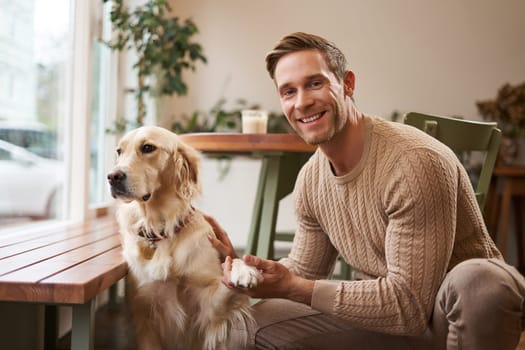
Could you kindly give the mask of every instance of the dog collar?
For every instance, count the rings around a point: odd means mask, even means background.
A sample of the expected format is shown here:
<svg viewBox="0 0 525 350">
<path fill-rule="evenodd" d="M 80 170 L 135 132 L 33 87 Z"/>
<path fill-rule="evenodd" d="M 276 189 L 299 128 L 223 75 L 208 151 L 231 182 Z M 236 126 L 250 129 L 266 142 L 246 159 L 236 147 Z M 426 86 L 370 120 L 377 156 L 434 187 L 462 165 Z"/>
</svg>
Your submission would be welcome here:
<svg viewBox="0 0 525 350">
<path fill-rule="evenodd" d="M 142 226 L 138 233 L 138 236 L 146 240 L 151 243 L 154 243 L 164 239 L 168 238 L 164 230 L 158 233 L 152 232 L 147 232 Z M 178 233 L 192 220 L 195 209 L 192 205 L 188 214 L 183 219 L 178 221 L 174 228 L 174 234 Z"/>
</svg>

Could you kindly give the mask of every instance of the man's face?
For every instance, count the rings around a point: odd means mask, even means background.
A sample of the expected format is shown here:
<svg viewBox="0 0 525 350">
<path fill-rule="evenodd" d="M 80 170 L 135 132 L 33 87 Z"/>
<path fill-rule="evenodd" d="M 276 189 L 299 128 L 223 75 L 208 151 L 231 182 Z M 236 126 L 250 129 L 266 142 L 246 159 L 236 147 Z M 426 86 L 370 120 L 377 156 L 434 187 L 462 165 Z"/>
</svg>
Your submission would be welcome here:
<svg viewBox="0 0 525 350">
<path fill-rule="evenodd" d="M 344 127 L 347 120 L 347 108 L 344 102 L 345 98 L 344 86 L 343 82 L 338 80 L 333 72 L 331 72 L 321 53 L 316 50 L 304 50 L 285 55 L 278 62 L 275 69 L 274 77 L 280 98 L 281 106 L 290 124 L 297 133 L 309 144 L 320 144 L 329 140 Z"/>
</svg>

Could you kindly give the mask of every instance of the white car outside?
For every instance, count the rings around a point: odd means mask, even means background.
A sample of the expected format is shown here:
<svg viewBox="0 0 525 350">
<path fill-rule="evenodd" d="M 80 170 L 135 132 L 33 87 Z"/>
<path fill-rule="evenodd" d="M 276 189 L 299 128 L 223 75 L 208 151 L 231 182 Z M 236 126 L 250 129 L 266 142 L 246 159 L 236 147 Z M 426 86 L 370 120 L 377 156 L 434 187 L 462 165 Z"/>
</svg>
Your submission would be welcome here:
<svg viewBox="0 0 525 350">
<path fill-rule="evenodd" d="M 15 217 L 24 216 L 52 218 L 56 217 L 61 198 L 60 194 L 64 178 L 64 167 L 62 161 L 47 159 L 36 155 L 23 148 L 4 141 L 0 140 L 0 217 Z"/>
<path fill-rule="evenodd" d="M 56 137 L 48 127 L 41 123 L 33 121 L 7 120 L 0 120 L 0 139 L 23 148 L 41 157 L 53 159 L 57 159 Z"/>
</svg>

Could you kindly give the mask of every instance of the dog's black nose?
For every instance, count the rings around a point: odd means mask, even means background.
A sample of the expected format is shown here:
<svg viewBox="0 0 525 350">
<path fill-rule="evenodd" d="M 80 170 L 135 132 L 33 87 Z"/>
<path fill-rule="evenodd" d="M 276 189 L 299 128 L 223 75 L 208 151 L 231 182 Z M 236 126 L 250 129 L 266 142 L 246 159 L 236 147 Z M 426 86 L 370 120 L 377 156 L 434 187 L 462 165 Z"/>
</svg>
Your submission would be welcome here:
<svg viewBox="0 0 525 350">
<path fill-rule="evenodd" d="M 107 178 L 110 184 L 113 185 L 120 183 L 124 180 L 126 179 L 126 174 L 123 172 L 119 170 L 117 170 L 109 173 L 108 172 Z"/>
</svg>

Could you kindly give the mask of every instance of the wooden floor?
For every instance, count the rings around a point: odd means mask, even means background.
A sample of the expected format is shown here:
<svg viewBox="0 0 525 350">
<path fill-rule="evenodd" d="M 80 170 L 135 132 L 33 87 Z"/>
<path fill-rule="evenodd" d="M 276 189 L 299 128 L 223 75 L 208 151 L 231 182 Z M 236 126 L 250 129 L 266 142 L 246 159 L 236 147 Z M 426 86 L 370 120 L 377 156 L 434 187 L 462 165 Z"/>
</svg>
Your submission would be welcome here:
<svg viewBox="0 0 525 350">
<path fill-rule="evenodd" d="M 96 318 L 95 344 L 94 349 L 97 350 L 137 350 L 133 340 L 132 332 L 129 323 L 129 314 L 121 302 L 119 306 L 113 307 L 104 306 L 97 311 Z M 62 350 L 69 349 L 71 337 L 67 336 L 60 340 L 56 350 Z M 515 349 L 520 350 L 525 350 L 525 331 L 522 335 L 520 345 Z"/>
</svg>

